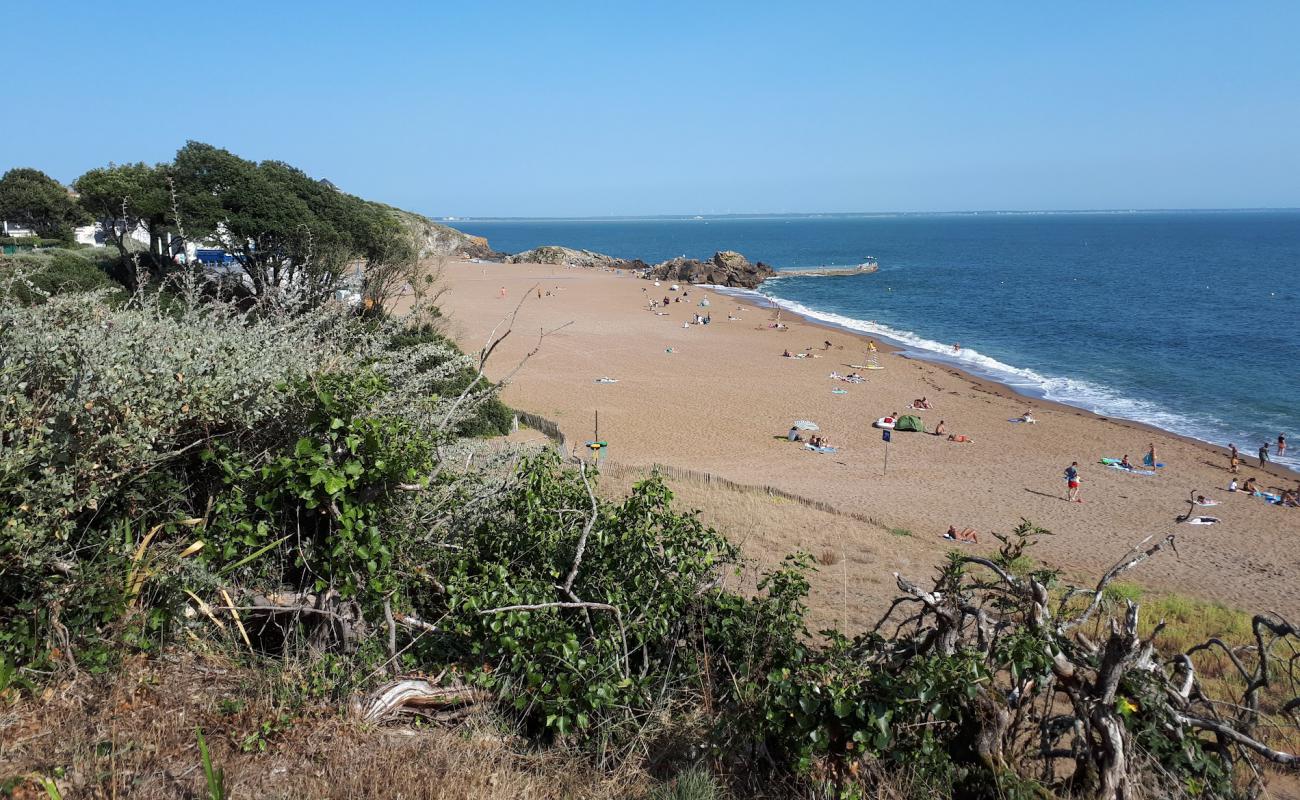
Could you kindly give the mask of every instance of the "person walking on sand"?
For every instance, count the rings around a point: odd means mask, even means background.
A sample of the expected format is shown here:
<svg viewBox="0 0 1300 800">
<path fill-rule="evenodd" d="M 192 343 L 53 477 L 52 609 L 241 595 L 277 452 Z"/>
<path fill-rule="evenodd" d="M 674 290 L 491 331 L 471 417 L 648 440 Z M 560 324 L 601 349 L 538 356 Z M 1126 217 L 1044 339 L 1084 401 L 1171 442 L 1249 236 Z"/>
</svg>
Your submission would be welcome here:
<svg viewBox="0 0 1300 800">
<path fill-rule="evenodd" d="M 1083 503 L 1079 496 L 1080 492 L 1080 477 L 1078 469 L 1078 461 L 1073 461 L 1070 466 L 1066 468 L 1064 474 L 1067 484 L 1067 501 L 1072 502 Z"/>
<path fill-rule="evenodd" d="M 505 286 L 502 286 L 499 291 L 499 295 L 500 299 L 505 299 L 507 295 L 507 290 Z"/>
<path fill-rule="evenodd" d="M 1284 455 L 1286 448 L 1286 439 L 1284 433 L 1279 433 L 1277 437 L 1277 445 L 1276 454 L 1280 456 Z"/>
<path fill-rule="evenodd" d="M 1265 442 L 1261 446 L 1258 452 L 1259 462 L 1260 469 L 1264 469 L 1269 460 L 1269 443 Z"/>
</svg>

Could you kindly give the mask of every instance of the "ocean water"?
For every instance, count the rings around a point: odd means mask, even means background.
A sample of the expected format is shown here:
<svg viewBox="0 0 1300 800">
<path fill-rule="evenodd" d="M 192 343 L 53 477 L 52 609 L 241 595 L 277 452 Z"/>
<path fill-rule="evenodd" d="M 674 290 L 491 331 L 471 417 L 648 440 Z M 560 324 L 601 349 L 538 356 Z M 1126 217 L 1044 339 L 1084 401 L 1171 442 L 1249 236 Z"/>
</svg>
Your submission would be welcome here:
<svg viewBox="0 0 1300 800">
<path fill-rule="evenodd" d="M 1142 212 L 780 216 L 579 220 L 458 220 L 450 224 L 487 238 L 495 249 L 516 252 L 544 244 L 559 244 L 653 262 L 680 255 L 704 259 L 727 248 L 781 268 L 855 264 L 873 255 L 881 266 L 875 275 L 771 279 L 758 290 L 771 301 L 811 317 L 898 343 L 912 355 L 955 365 L 1006 384 L 1026 395 L 1062 402 L 1104 415 L 1138 421 L 1217 444 L 1235 443 L 1247 456 L 1284 431 L 1291 449 L 1278 462 L 1300 470 L 1300 211 L 1246 211 L 1238 212 Z"/>
</svg>

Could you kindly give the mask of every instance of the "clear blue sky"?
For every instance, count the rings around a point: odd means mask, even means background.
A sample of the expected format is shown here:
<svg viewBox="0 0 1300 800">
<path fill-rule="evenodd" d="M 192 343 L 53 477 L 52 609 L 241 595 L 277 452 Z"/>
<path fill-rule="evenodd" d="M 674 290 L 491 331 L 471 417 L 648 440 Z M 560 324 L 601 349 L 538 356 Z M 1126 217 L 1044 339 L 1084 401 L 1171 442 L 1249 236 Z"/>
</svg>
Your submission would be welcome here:
<svg viewBox="0 0 1300 800">
<path fill-rule="evenodd" d="M 537 216 L 734 212 L 1300 206 L 1300 2 L 760 2 L 244 2 L 78 2 L 10 0 L 0 57 L 5 83 L 0 129 L 0 169 L 34 165 L 65 181 L 108 161 L 167 160 L 186 139 L 204 140 L 250 158 L 285 160 L 357 194 L 434 215 Z"/>
</svg>

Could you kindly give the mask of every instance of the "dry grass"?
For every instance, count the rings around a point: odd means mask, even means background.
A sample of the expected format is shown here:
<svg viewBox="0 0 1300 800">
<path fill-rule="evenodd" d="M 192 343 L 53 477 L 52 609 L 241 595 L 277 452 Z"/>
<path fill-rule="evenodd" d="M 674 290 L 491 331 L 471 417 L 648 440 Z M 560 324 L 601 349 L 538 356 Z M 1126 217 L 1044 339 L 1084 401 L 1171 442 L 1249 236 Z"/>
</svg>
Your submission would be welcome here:
<svg viewBox="0 0 1300 800">
<path fill-rule="evenodd" d="M 331 703 L 291 707 L 275 698 L 287 694 L 281 680 L 294 680 L 291 672 L 241 670 L 219 661 L 175 654 L 165 659 L 132 661 L 111 683 L 83 678 L 15 703 L 12 697 L 0 709 L 0 787 L 8 786 L 15 798 L 45 798 L 37 779 L 54 776 L 64 798 L 157 798 L 206 797 L 195 729 L 202 728 L 216 766 L 224 769 L 228 798 L 477 799 L 620 798 L 645 794 L 650 779 L 636 770 L 601 775 L 579 756 L 557 749 L 534 753 L 484 718 L 454 730 L 431 728 L 378 728 L 353 721 Z"/>
<path fill-rule="evenodd" d="M 1167 658 L 1184 652 L 1215 637 L 1233 649 L 1247 669 L 1254 670 L 1257 662 L 1252 626 L 1252 615 L 1216 602 L 1206 601 L 1180 594 L 1153 592 L 1131 582 L 1115 582 L 1107 588 L 1106 601 L 1116 613 L 1126 600 L 1140 604 L 1139 634 L 1148 637 L 1162 621 L 1164 626 L 1155 640 L 1157 650 Z M 1277 714 L 1283 704 L 1294 696 L 1294 687 L 1290 686 L 1288 664 L 1298 655 L 1284 642 L 1280 642 L 1273 652 L 1272 684 L 1260 692 L 1261 733 L 1271 746 L 1292 752 L 1300 748 L 1300 725 Z M 1234 702 L 1242 697 L 1248 683 L 1221 649 L 1202 650 L 1192 656 L 1198 678 L 1207 694 L 1217 699 Z M 1093 625 L 1093 633 L 1100 636 L 1099 623 Z"/>
</svg>

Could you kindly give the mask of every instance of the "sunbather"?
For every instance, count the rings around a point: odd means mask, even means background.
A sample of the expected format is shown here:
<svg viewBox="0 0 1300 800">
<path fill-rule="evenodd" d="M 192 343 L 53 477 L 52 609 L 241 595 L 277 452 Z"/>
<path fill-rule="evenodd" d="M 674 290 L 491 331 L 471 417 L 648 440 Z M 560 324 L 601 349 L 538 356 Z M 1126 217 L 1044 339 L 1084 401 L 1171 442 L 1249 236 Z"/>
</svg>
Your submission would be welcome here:
<svg viewBox="0 0 1300 800">
<path fill-rule="evenodd" d="M 953 526 L 950 527 L 943 537 L 944 538 L 961 542 L 972 543 L 978 543 L 977 533 L 973 528 L 967 527 L 959 531 Z"/>
</svg>

